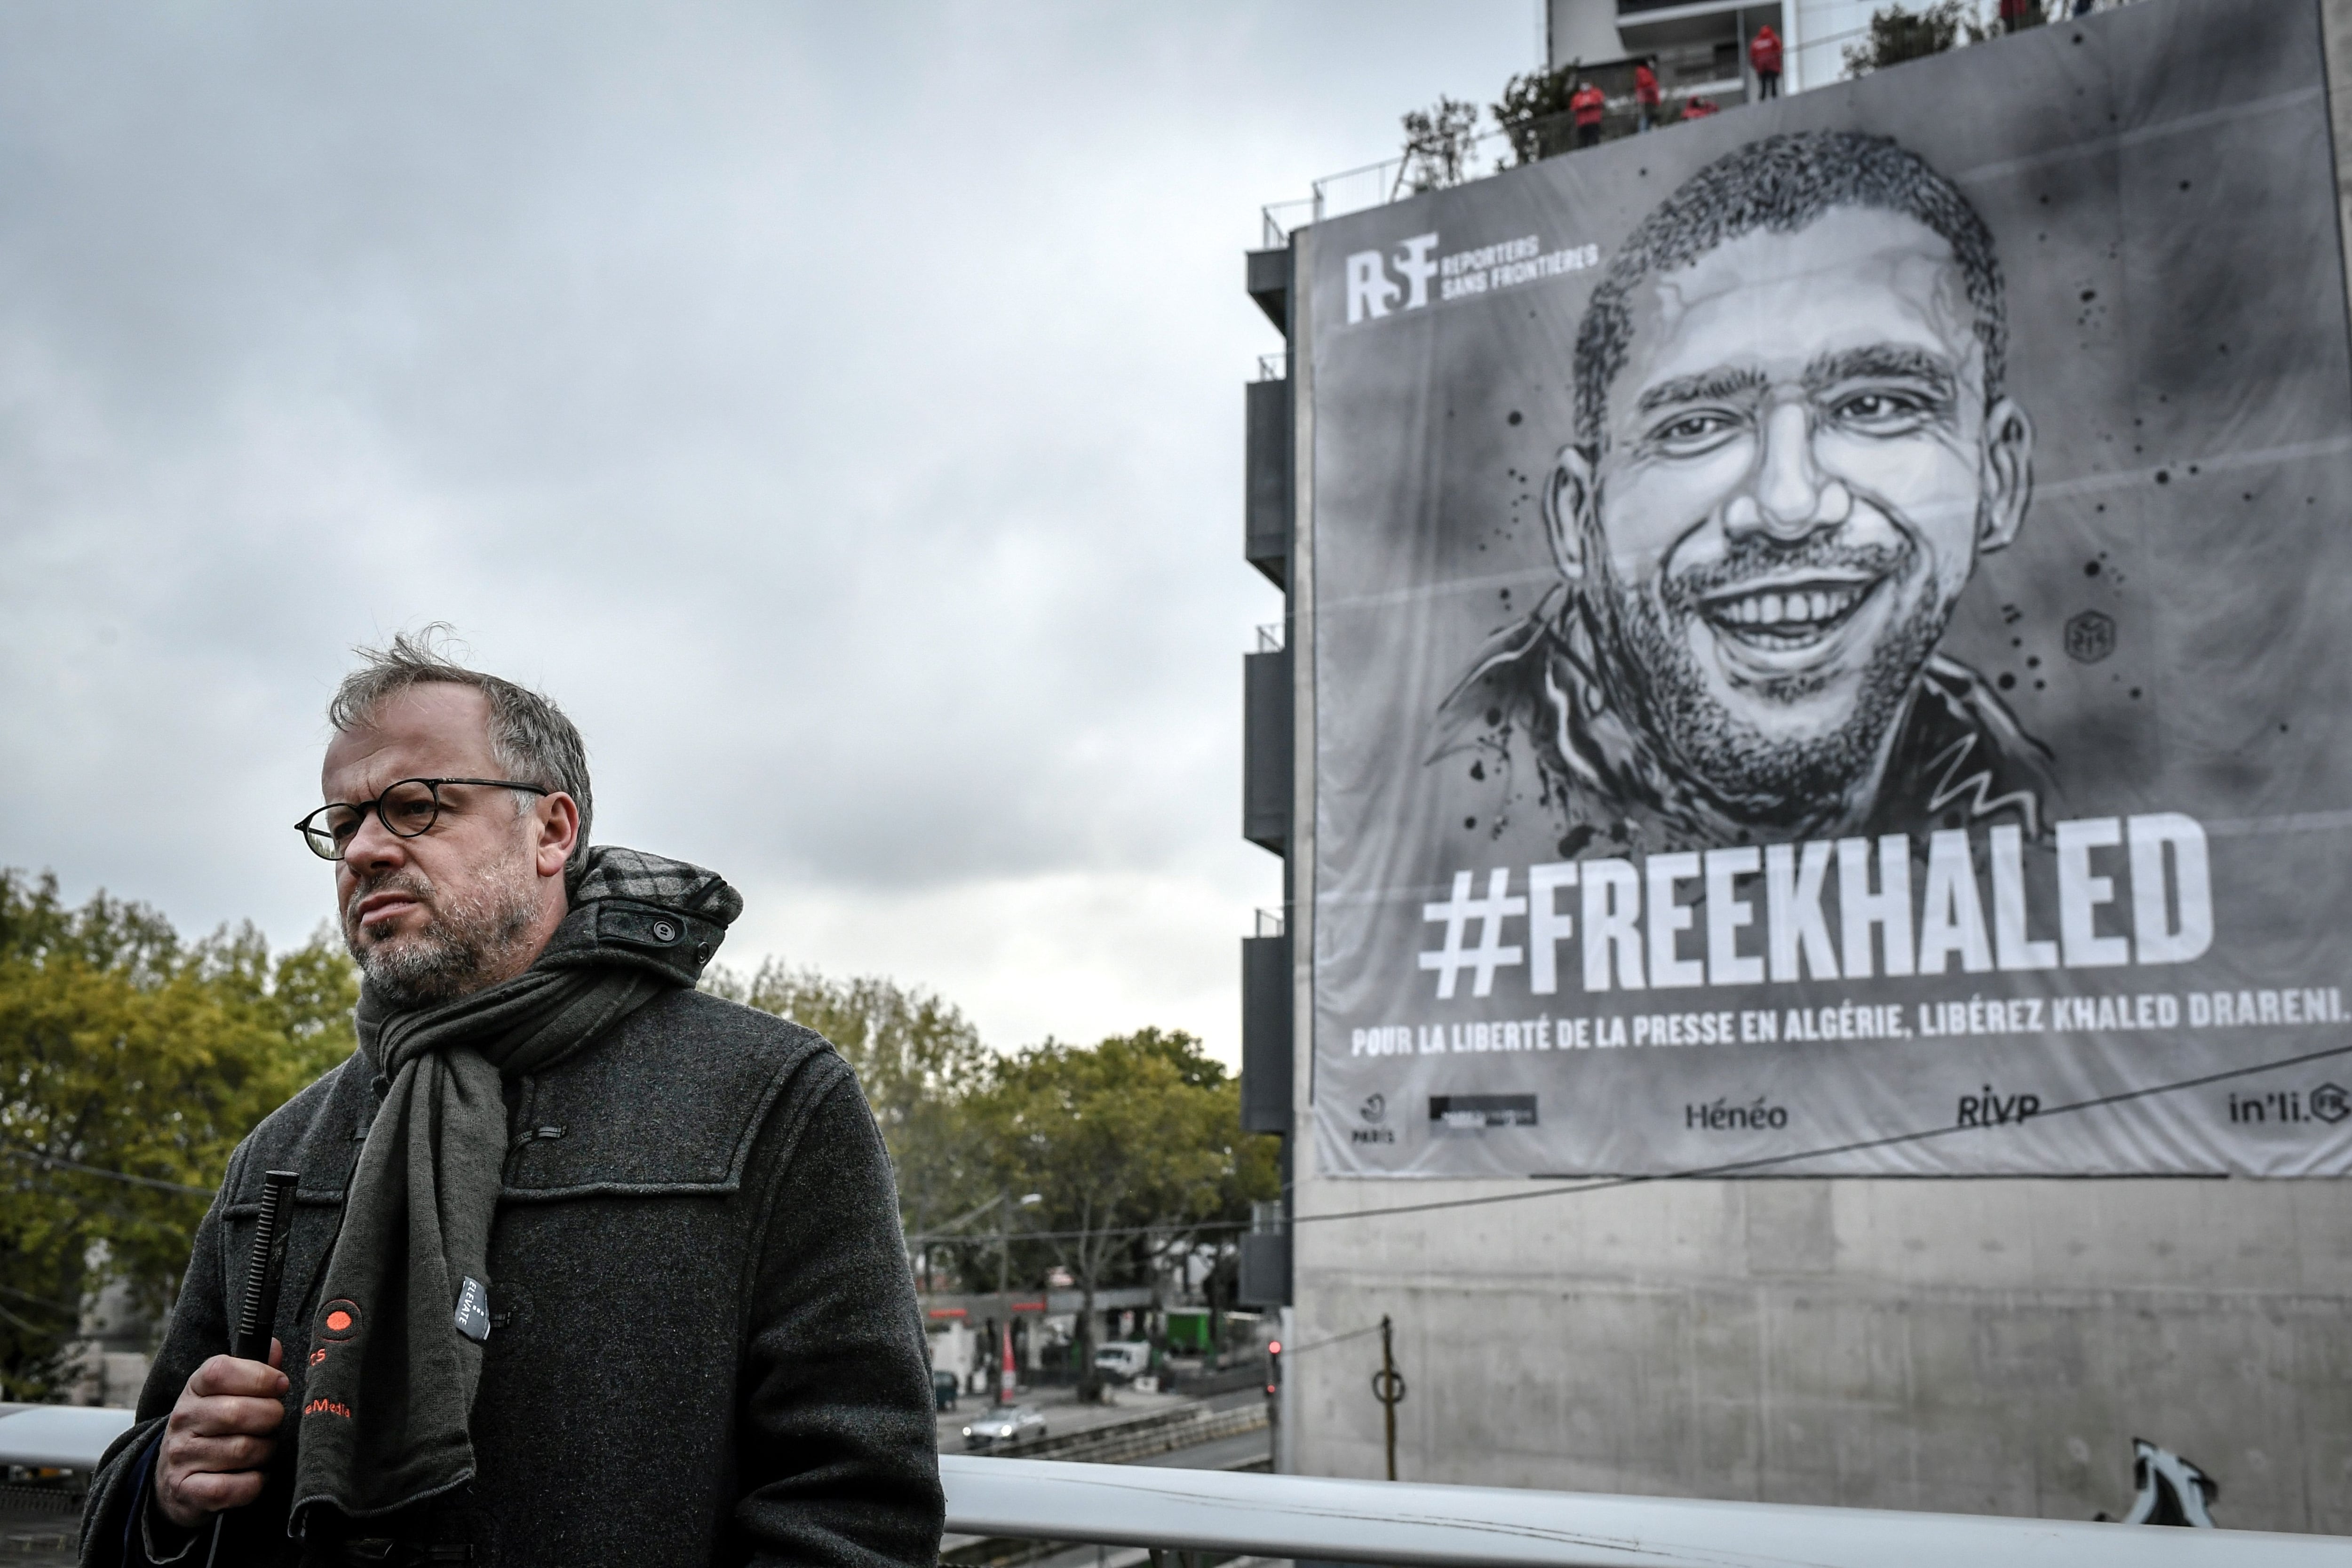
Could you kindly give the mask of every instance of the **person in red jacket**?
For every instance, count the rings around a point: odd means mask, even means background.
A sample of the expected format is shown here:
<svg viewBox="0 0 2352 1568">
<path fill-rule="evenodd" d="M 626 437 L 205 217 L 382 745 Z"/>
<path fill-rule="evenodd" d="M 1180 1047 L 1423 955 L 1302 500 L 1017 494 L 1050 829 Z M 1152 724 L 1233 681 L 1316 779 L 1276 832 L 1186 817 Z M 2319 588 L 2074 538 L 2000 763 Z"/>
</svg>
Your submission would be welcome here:
<svg viewBox="0 0 2352 1568">
<path fill-rule="evenodd" d="M 1605 110 L 1605 95 L 1600 88 L 1589 81 L 1581 81 L 1569 101 L 1577 131 L 1578 147 L 1582 148 L 1597 145 L 1601 139 L 1602 121 Z"/>
<path fill-rule="evenodd" d="M 1658 119 L 1661 98 L 1659 82 L 1652 64 L 1645 60 L 1636 65 L 1634 71 L 1635 94 L 1637 106 L 1637 132 L 1647 132 Z"/>
<path fill-rule="evenodd" d="M 1759 100 L 1778 97 L 1783 61 L 1782 45 L 1774 28 L 1768 23 L 1759 27 L 1750 41 L 1748 53 L 1751 64 L 1759 78 Z"/>
<path fill-rule="evenodd" d="M 1711 116 L 1718 112 L 1718 107 L 1711 98 L 1696 97 L 1685 100 L 1682 112 L 1682 119 L 1685 121 L 1696 121 Z"/>
</svg>

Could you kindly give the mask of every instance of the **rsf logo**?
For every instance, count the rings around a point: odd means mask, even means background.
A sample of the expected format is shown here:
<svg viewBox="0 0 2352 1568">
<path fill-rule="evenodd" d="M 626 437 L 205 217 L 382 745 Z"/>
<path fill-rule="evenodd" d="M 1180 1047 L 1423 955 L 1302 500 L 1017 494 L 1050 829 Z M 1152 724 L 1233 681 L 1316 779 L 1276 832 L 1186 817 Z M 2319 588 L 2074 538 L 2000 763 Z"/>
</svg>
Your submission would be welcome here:
<svg viewBox="0 0 2352 1568">
<path fill-rule="evenodd" d="M 2331 1125 L 2342 1121 L 2348 1115 L 2352 1115 L 2352 1095 L 2340 1086 L 2328 1081 L 2311 1090 L 2308 1101 L 2312 1113 L 2321 1121 Z"/>
<path fill-rule="evenodd" d="M 1386 1111 L 1385 1095 L 1376 1092 L 1367 1097 L 1360 1106 L 1360 1113 L 1366 1125 L 1350 1131 L 1350 1142 L 1357 1144 L 1392 1144 L 1397 1142 L 1394 1130 L 1384 1125 Z"/>
<path fill-rule="evenodd" d="M 1347 321 L 1351 324 L 1385 316 L 1397 310 L 1424 309 L 1430 302 L 1430 285 L 1440 270 L 1433 254 L 1441 237 L 1433 232 L 1408 237 L 1391 251 L 1370 250 L 1349 254 L 1346 259 Z"/>
</svg>

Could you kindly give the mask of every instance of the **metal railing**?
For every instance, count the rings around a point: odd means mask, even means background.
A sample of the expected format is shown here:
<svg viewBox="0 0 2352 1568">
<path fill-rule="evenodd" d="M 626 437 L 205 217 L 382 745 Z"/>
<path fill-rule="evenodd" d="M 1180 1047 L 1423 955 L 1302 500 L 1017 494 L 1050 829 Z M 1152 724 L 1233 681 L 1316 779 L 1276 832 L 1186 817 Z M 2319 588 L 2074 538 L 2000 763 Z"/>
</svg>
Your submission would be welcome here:
<svg viewBox="0 0 2352 1568">
<path fill-rule="evenodd" d="M 940 1458 L 950 1532 L 992 1538 L 1436 1568 L 2336 1568 L 2352 1559 L 2352 1541 L 2334 1537 L 1498 1489 L 949 1455 Z M 0 1454 L 8 1463 L 61 1465 L 85 1473 L 130 1419 L 131 1411 L 15 1406 L 0 1421 Z"/>
<path fill-rule="evenodd" d="M 1382 205 L 1420 192 L 1408 186 L 1407 176 L 1412 160 L 1409 153 L 1315 179 L 1308 197 L 1265 205 L 1262 209 L 1262 248 L 1277 248 L 1286 245 L 1293 229 L 1332 217 Z M 1507 166 L 1499 159 L 1483 173 L 1476 164 L 1483 152 L 1512 153 L 1517 146 L 1514 131 L 1524 136 L 1536 133 L 1540 124 L 1554 120 L 1566 122 L 1567 115 L 1555 115 L 1513 126 L 1498 125 L 1475 135 L 1465 144 L 1460 184 L 1475 180 Z"/>
<path fill-rule="evenodd" d="M 1404 176 L 1408 159 L 1402 155 L 1313 180 L 1310 197 L 1265 205 L 1262 209 L 1262 247 L 1277 248 L 1286 245 L 1291 230 L 1337 216 L 1386 205 L 1404 194 Z M 1506 132 L 1496 129 L 1481 134 L 1470 142 L 1470 153 Z"/>
<path fill-rule="evenodd" d="M 953 1456 L 940 1458 L 950 1531 L 989 1537 L 1333 1562 L 1474 1568 L 2343 1568 L 2352 1543 L 2343 1538 L 1802 1506 L 1587 1494 Z"/>
<path fill-rule="evenodd" d="M 107 1447 L 132 1424 L 132 1411 L 124 1408 L 0 1404 L 0 1466 L 37 1468 L 56 1468 L 81 1473 L 95 1468 Z"/>
</svg>

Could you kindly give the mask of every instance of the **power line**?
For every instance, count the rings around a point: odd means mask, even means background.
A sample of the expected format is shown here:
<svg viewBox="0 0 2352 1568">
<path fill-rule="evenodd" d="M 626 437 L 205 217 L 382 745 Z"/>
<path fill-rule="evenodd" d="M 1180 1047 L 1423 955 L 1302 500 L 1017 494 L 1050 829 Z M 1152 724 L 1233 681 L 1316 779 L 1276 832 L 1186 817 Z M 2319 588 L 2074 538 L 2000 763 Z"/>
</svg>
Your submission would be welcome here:
<svg viewBox="0 0 2352 1568">
<path fill-rule="evenodd" d="M 1990 1126 L 1957 1123 L 1675 1172 L 1621 1175 L 1536 1190 L 1369 1209 L 1291 1216 L 1290 1226 L 1454 1209 L 1576 1194 L 1662 1182 L 1706 1179 L 1800 1162 L 1920 1142 L 1960 1132 L 1993 1131 Z M 2031 1120 L 2079 1112 L 2299 1066 L 2352 1054 L 2352 1043 L 2276 1060 L 2042 1108 Z M 2022 1122 L 1998 1124 L 2005 1131 L 2021 1130 Z"/>
<path fill-rule="evenodd" d="M 16 1146 L 0 1144 L 0 1155 L 29 1162 L 47 1169 L 59 1169 L 156 1190 L 212 1197 L 218 1189 L 136 1175 L 72 1161 Z"/>
<path fill-rule="evenodd" d="M 1374 1323 L 1353 1330 L 1328 1336 L 1306 1344 L 1286 1347 L 1283 1352 L 1286 1357 L 1296 1356 L 1380 1331 L 1381 1324 Z"/>
<path fill-rule="evenodd" d="M 910 1245 L 961 1242 L 971 1245 L 997 1246 L 1001 1241 L 1089 1239 L 1107 1237 L 1170 1236 L 1251 1229 L 1251 1221 L 1229 1221 L 1067 1230 L 1025 1230 L 1005 1232 L 910 1233 L 904 1239 Z"/>
<path fill-rule="evenodd" d="M 1367 1209 L 1292 1216 L 1287 1224 L 1297 1226 L 1530 1201 L 1664 1182 L 1713 1179 L 1806 1161 L 1927 1141 L 1962 1132 L 2019 1130 L 2023 1123 L 1984 1125 L 1955 1123 L 1670 1172 L 1601 1177 L 1533 1190 Z M 2280 1059 L 2041 1108 L 2032 1120 L 2079 1112 L 2304 1065 L 2352 1054 L 2350 1044 Z M 1028 1231 L 1010 1233 L 1012 1239 L 1060 1239 L 1159 1235 L 1189 1230 L 1196 1234 L 1252 1229 L 1250 1222 L 1212 1222 L 1186 1226 L 1153 1226 L 1118 1227 L 1101 1230 Z M 908 1242 L 952 1241 L 995 1244 L 993 1233 L 978 1236 L 909 1235 Z"/>
<path fill-rule="evenodd" d="M 60 1302 L 0 1283 L 0 1293 L 37 1305 L 69 1317 L 78 1317 L 80 1311 L 79 1304 Z"/>
<path fill-rule="evenodd" d="M 1369 1209 L 1292 1216 L 1288 1224 L 1295 1226 L 1521 1202 L 1664 1182 L 1709 1179 L 1791 1163 L 1927 1141 L 1957 1133 L 1994 1131 L 1992 1126 L 1956 1123 L 1676 1171 L 1605 1177 L 1536 1190 Z M 2352 1055 L 2352 1043 L 2284 1058 L 2041 1108 L 2032 1120 L 2072 1114 Z M 997 1234 L 914 1233 L 905 1237 L 908 1243 L 956 1242 L 992 1244 L 1007 1239 L 1055 1240 L 1219 1233 L 1251 1229 L 1251 1222 L 1232 1221 L 1114 1227 L 1091 1230 L 1027 1230 Z M 0 1154 L 47 1169 L 63 1170 L 154 1190 L 211 1197 L 217 1189 L 119 1172 L 2 1143 Z M 2023 1123 L 2007 1123 L 2001 1130 L 2017 1131 Z"/>
</svg>

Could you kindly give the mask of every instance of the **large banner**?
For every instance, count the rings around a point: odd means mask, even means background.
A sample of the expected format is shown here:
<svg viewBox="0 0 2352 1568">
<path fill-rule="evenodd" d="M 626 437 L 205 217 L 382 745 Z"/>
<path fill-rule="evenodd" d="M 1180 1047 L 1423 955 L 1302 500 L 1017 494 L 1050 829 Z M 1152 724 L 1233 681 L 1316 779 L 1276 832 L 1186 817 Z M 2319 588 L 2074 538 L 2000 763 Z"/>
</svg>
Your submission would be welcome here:
<svg viewBox="0 0 2352 1568">
<path fill-rule="evenodd" d="M 2352 1170 L 2352 1058 L 2315 1056 L 2352 1043 L 2352 372 L 2317 6 L 2307 0 L 2154 0 L 1318 225 L 1304 244 L 1299 418 L 1307 425 L 1314 740 L 1313 1100 L 1322 1169 L 1364 1174 L 2344 1173 Z"/>
</svg>

